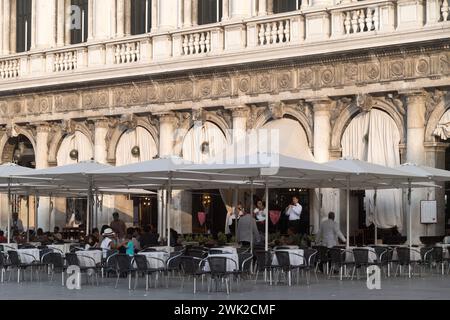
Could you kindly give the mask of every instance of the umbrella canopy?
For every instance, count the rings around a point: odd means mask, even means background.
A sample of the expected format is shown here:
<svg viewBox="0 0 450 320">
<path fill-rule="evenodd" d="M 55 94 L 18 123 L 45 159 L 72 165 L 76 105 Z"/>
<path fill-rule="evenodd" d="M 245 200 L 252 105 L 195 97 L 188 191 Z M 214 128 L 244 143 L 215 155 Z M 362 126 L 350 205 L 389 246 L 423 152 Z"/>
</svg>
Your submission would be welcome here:
<svg viewBox="0 0 450 320">
<path fill-rule="evenodd" d="M 26 174 L 30 174 L 36 171 L 37 170 L 25 167 L 20 166 L 13 163 L 6 163 L 1 165 L 0 166 L 0 182 L 3 183 L 7 183 L 9 178 L 10 179 L 17 175 Z"/>
<path fill-rule="evenodd" d="M 80 185 L 86 185 L 89 180 L 89 172 L 110 168 L 110 165 L 101 164 L 92 160 L 90 161 L 85 161 L 74 164 L 53 167 L 44 169 L 34 170 L 30 172 L 17 173 L 14 178 L 20 178 L 24 181 L 39 181 L 37 180 L 50 181 L 54 185 L 61 185 L 69 187 L 74 187 Z"/>
<path fill-rule="evenodd" d="M 215 180 L 255 180 L 270 181 L 293 181 L 294 185 L 296 180 L 305 182 L 308 179 L 329 179 L 333 177 L 344 177 L 349 172 L 310 161 L 295 158 L 279 154 L 256 154 L 238 158 L 231 163 L 211 164 L 201 164 L 193 165 L 182 170 L 186 173 L 196 174 L 198 178 L 205 178 Z"/>
<path fill-rule="evenodd" d="M 430 167 L 409 163 L 405 163 L 405 164 L 395 167 L 395 169 L 409 175 L 414 176 L 419 176 L 423 178 L 427 178 L 430 180 L 438 182 L 443 182 L 450 181 L 450 171 L 444 170 L 437 168 Z"/>
</svg>

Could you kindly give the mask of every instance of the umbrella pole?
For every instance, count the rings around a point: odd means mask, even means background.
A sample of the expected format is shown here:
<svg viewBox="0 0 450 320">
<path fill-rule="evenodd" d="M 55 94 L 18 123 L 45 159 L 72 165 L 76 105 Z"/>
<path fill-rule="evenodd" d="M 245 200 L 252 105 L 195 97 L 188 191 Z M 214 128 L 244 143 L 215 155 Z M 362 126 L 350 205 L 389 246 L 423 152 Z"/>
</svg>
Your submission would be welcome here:
<svg viewBox="0 0 450 320">
<path fill-rule="evenodd" d="M 251 179 L 251 184 L 250 199 L 251 203 L 250 204 L 250 213 L 251 217 L 253 217 L 254 205 L 253 201 L 254 191 L 253 179 Z M 251 248 L 251 252 L 253 255 L 253 244 L 254 240 L 253 231 L 253 219 L 250 232 L 251 238 L 250 244 Z"/>
<path fill-rule="evenodd" d="M 96 190 L 95 195 L 94 203 L 95 209 L 95 216 L 93 228 L 94 227 L 96 228 L 98 225 L 98 190 Z"/>
<path fill-rule="evenodd" d="M 374 196 L 374 219 L 373 224 L 374 222 L 374 245 L 377 245 L 377 228 L 375 214 L 376 216 L 376 211 L 377 195 L 377 189 L 375 189 Z"/>
<path fill-rule="evenodd" d="M 346 226 L 347 240 L 347 244 L 346 246 L 348 250 L 350 246 L 350 226 L 349 222 L 350 216 L 350 177 L 348 177 L 347 182 L 347 196 L 346 203 L 347 207 L 346 220 Z"/>
<path fill-rule="evenodd" d="M 91 209 L 92 203 L 92 184 L 90 178 L 89 180 L 88 187 L 87 202 L 87 206 L 86 225 L 86 236 L 89 235 L 90 231 L 91 220 L 91 216 L 92 208 Z"/>
<path fill-rule="evenodd" d="M 409 215 L 408 213 L 409 219 L 409 246 L 411 249 L 412 245 L 412 220 L 411 201 L 411 181 L 412 180 L 408 179 L 408 207 Z"/>
<path fill-rule="evenodd" d="M 237 233 L 238 227 L 238 222 L 237 207 L 239 202 L 238 198 L 239 196 L 239 192 L 238 188 L 235 188 L 235 192 L 234 190 L 235 196 L 234 210 L 233 214 L 235 215 L 235 235 L 236 243 L 238 243 Z"/>
<path fill-rule="evenodd" d="M 29 201 L 30 196 L 29 195 L 27 191 L 27 198 L 26 202 L 27 212 L 27 241 L 28 243 L 30 239 L 29 238 L 30 219 Z"/>
<path fill-rule="evenodd" d="M 167 215 L 167 233 L 168 231 L 167 238 L 168 251 L 169 253 L 171 252 L 170 237 L 171 239 L 170 228 L 170 218 L 172 191 L 172 178 L 173 177 L 169 176 L 168 185 L 167 192 L 168 190 L 167 201 L 166 209 Z"/>
<path fill-rule="evenodd" d="M 265 251 L 268 251 L 269 247 L 269 190 L 267 182 L 266 181 L 265 190 L 265 197 L 266 201 L 265 212 L 266 219 L 265 220 Z"/>
<path fill-rule="evenodd" d="M 11 185 L 11 180 L 12 179 L 8 178 L 8 217 L 7 221 L 8 229 L 7 233 L 8 235 L 8 244 L 10 244 L 11 236 L 11 221 L 12 209 L 11 194 L 11 190 L 10 183 Z"/>
</svg>

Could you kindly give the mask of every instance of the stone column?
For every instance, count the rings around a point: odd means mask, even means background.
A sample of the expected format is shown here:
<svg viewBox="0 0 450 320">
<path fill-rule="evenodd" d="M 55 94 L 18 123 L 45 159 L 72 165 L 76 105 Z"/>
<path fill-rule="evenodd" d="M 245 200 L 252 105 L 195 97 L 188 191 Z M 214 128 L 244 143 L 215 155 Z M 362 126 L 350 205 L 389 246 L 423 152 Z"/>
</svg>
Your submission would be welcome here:
<svg viewBox="0 0 450 320">
<path fill-rule="evenodd" d="M 261 16 L 267 15 L 267 0 L 258 0 L 258 15 Z"/>
<path fill-rule="evenodd" d="M 54 47 L 56 44 L 56 21 L 57 23 L 56 14 L 56 0 L 36 0 L 36 12 L 34 13 L 36 17 L 36 45 L 35 43 L 37 49 L 46 49 Z"/>
<path fill-rule="evenodd" d="M 229 0 L 223 0 L 222 5 L 222 21 L 230 20 L 229 19 Z"/>
<path fill-rule="evenodd" d="M 183 27 L 186 28 L 193 26 L 192 25 L 192 0 L 184 0 L 184 12 Z"/>
<path fill-rule="evenodd" d="M 267 0 L 267 14 L 271 15 L 272 13 L 273 15 L 273 0 Z"/>
<path fill-rule="evenodd" d="M 125 22 L 125 35 L 127 35 L 127 36 L 131 34 L 131 0 L 125 0 L 124 16 Z M 155 1 L 157 0 L 153 0 Z"/>
<path fill-rule="evenodd" d="M 314 156 L 316 161 L 320 163 L 326 162 L 330 160 L 331 132 L 330 112 L 333 105 L 333 101 L 327 98 L 310 99 L 309 102 L 313 105 L 314 117 Z M 339 195 L 337 190 L 326 188 L 321 189 L 316 189 L 312 207 L 314 227 L 314 233 L 319 232 L 320 224 L 326 218 L 329 211 L 334 211 L 337 215 L 336 204 L 336 200 Z M 339 216 L 336 216 L 336 221 L 339 221 Z"/>
<path fill-rule="evenodd" d="M 3 54 L 9 54 L 11 50 L 10 45 L 10 15 L 10 1 L 8 0 L 3 0 L 3 18 L 1 22 L 2 22 L 3 26 L 3 35 L 2 39 L 3 45 Z"/>
<path fill-rule="evenodd" d="M 245 143 L 240 145 L 236 145 L 241 138 L 245 137 L 247 129 L 247 121 L 249 113 L 249 108 L 245 105 L 241 105 L 243 106 L 238 106 L 232 109 L 232 115 L 233 133 L 232 135 L 234 147 L 235 152 L 241 153 L 242 152 L 247 152 L 250 150 L 241 149 L 246 147 Z M 236 150 L 236 147 L 240 149 Z"/>
<path fill-rule="evenodd" d="M 10 0 L 10 50 L 11 54 L 16 52 L 17 44 L 16 30 L 17 26 L 17 0 Z M 31 21 L 27 22 L 31 24 Z"/>
<path fill-rule="evenodd" d="M 119 37 L 123 37 L 125 33 L 125 0 L 117 0 L 117 11 L 116 9 L 117 19 L 116 36 Z"/>
<path fill-rule="evenodd" d="M 199 25 L 198 24 L 198 0 L 191 0 L 193 1 L 192 6 L 192 24 L 195 26 Z"/>
<path fill-rule="evenodd" d="M 231 19 L 241 19 L 251 17 L 252 13 L 252 1 L 233 0 L 229 0 L 231 1 Z"/>
<path fill-rule="evenodd" d="M 0 56 L 4 54 L 3 51 L 3 43 L 4 35 L 3 31 L 4 27 L 4 12 L 3 14 L 4 6 L 4 0 L 0 0 Z M 1 221 L 0 223 L 0 228 L 1 226 Z"/>
<path fill-rule="evenodd" d="M 158 6 L 159 18 L 158 24 L 160 31 L 168 31 L 173 30 L 177 28 L 178 20 L 178 0 L 159 0 Z"/>
<path fill-rule="evenodd" d="M 57 2 L 57 40 L 56 42 L 57 46 L 62 46 L 64 45 L 65 27 L 65 17 L 66 7 L 65 9 L 66 4 L 64 0 L 61 0 Z"/>
<path fill-rule="evenodd" d="M 51 129 L 50 125 L 46 123 L 42 123 L 37 125 L 36 130 L 36 169 L 44 169 L 48 167 L 48 142 L 49 134 Z M 48 197 L 40 197 L 39 201 L 38 216 L 38 227 L 42 228 L 44 231 L 49 231 L 50 225 L 49 210 L 50 206 L 50 202 Z"/>
<path fill-rule="evenodd" d="M 94 39 L 94 1 L 96 0 L 92 0 L 88 2 L 88 39 L 86 40 L 90 41 Z"/>
<path fill-rule="evenodd" d="M 413 91 L 404 92 L 407 102 L 407 162 L 425 165 L 425 148 L 424 144 L 425 126 L 425 116 L 426 106 L 425 108 L 426 95 L 423 90 L 411 90 Z M 420 242 L 419 237 L 425 235 L 425 228 L 420 222 L 420 201 L 427 198 L 427 189 L 412 189 L 411 198 L 412 238 L 413 244 L 419 244 Z M 405 232 L 403 234 L 407 234 L 409 229 L 409 223 L 408 216 L 406 216 Z M 408 241 L 411 235 L 408 234 Z"/>
<path fill-rule="evenodd" d="M 71 4 L 71 0 L 64 0 L 65 2 L 65 14 L 64 33 L 64 44 L 66 45 L 70 45 L 71 41 L 71 32 L 72 24 L 71 17 L 72 13 Z"/>
<path fill-rule="evenodd" d="M 152 16 L 151 21 L 152 26 L 151 27 L 151 32 L 157 31 L 156 30 L 158 25 L 158 0 L 152 0 L 151 7 L 152 5 L 151 16 Z"/>
<path fill-rule="evenodd" d="M 93 119 L 95 128 L 94 131 L 94 157 L 95 161 L 103 164 L 107 164 L 107 152 L 106 137 L 108 132 L 109 126 L 109 122 L 107 118 L 100 118 L 96 119 Z M 107 196 L 103 196 L 103 203 L 102 210 L 98 212 L 98 226 L 109 224 L 112 214 L 114 210 L 114 196 L 105 195 Z"/>
</svg>

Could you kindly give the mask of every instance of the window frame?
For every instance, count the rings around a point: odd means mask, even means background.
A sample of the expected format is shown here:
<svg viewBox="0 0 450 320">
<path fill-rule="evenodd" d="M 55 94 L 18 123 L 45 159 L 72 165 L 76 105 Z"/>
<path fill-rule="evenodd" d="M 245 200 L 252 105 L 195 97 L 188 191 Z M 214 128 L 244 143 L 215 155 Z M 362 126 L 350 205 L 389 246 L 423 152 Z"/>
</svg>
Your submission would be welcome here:
<svg viewBox="0 0 450 320">
<path fill-rule="evenodd" d="M 197 19 L 197 25 L 204 25 L 216 23 L 220 22 L 223 16 L 223 0 L 198 0 L 198 6 L 197 10 L 198 14 Z"/>
<path fill-rule="evenodd" d="M 152 24 L 152 0 L 131 0 L 131 29 L 130 31 L 131 35 L 136 35 L 143 34 L 151 32 Z M 141 15 L 136 14 L 140 12 L 145 14 Z M 138 17 L 141 20 L 137 20 Z"/>
<path fill-rule="evenodd" d="M 32 0 L 17 0 L 16 5 L 16 47 L 15 49 L 17 53 L 30 51 L 31 47 L 32 29 Z"/>
<path fill-rule="evenodd" d="M 89 1 L 91 0 L 71 0 L 71 6 L 78 6 L 82 9 L 81 10 L 80 14 L 82 15 L 81 20 L 82 18 L 81 25 L 81 30 L 79 29 L 74 29 L 70 30 L 70 44 L 78 44 L 87 42 L 89 29 L 88 21 L 89 9 Z"/>
</svg>

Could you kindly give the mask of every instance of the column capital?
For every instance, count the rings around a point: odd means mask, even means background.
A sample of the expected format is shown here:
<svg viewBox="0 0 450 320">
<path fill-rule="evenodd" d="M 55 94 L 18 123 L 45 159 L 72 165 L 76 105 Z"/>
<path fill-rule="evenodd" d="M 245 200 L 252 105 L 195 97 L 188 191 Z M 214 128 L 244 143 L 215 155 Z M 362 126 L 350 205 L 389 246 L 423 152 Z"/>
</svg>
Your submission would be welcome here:
<svg viewBox="0 0 450 320">
<path fill-rule="evenodd" d="M 251 109 L 247 106 L 245 105 L 242 105 L 238 106 L 234 106 L 226 109 L 230 110 L 233 118 L 244 118 L 248 117 L 250 110 Z"/>
<path fill-rule="evenodd" d="M 111 123 L 111 119 L 104 117 L 99 117 L 97 118 L 89 118 L 89 121 L 93 122 L 96 129 L 97 128 L 109 128 L 109 127 Z"/>
<path fill-rule="evenodd" d="M 310 98 L 305 100 L 305 102 L 309 103 L 312 105 L 314 112 L 329 111 L 327 112 L 331 111 L 331 107 L 333 102 L 334 101 L 327 97 L 313 97 L 315 98 Z"/>
<path fill-rule="evenodd" d="M 178 120 L 178 118 L 174 112 L 163 112 L 159 113 L 153 114 L 159 118 L 160 123 L 171 123 L 176 124 Z"/>
<path fill-rule="evenodd" d="M 39 133 L 49 133 L 51 131 L 52 127 L 53 126 L 49 123 L 47 122 L 38 122 L 40 123 L 36 123 L 32 124 L 36 127 L 36 132 Z"/>
<path fill-rule="evenodd" d="M 427 95 L 427 92 L 422 88 L 417 88 L 415 89 L 410 89 L 398 91 L 399 94 L 405 96 L 408 100 L 411 99 L 421 99 L 421 98 L 425 99 Z"/>
</svg>

